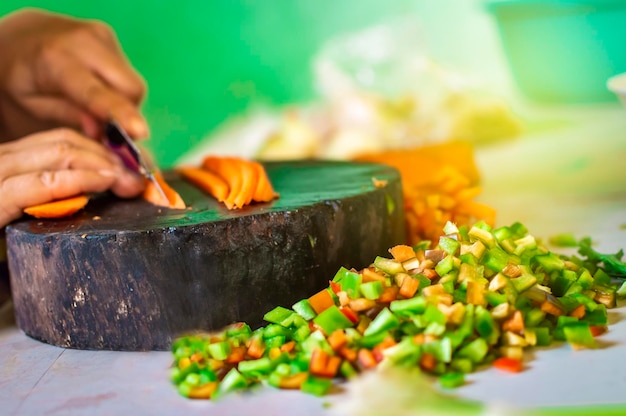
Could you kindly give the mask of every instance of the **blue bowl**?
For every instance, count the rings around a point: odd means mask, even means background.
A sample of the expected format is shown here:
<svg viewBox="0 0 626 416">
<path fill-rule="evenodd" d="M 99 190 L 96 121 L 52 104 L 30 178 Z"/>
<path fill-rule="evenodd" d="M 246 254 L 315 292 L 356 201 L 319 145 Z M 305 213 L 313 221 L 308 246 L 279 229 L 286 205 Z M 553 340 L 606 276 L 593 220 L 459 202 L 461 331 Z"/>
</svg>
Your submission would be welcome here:
<svg viewBox="0 0 626 416">
<path fill-rule="evenodd" d="M 487 8 L 494 16 L 498 26 L 502 43 L 515 81 L 521 91 L 529 98 L 540 102 L 563 103 L 577 103 L 607 101 L 615 100 L 615 95 L 605 87 L 609 77 L 626 71 L 626 0 L 496 0 L 487 2 Z"/>
</svg>

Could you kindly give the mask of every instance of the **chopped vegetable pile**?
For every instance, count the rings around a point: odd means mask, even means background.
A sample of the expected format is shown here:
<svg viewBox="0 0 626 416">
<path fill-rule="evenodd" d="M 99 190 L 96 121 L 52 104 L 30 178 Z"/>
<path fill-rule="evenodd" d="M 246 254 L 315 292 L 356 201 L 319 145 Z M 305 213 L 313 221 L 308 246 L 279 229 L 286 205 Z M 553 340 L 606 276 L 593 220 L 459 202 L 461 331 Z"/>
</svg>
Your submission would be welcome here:
<svg viewBox="0 0 626 416">
<path fill-rule="evenodd" d="M 621 255 L 603 256 L 590 249 L 588 238 L 580 241 L 578 257 L 552 253 L 520 223 L 494 228 L 484 222 L 460 226 L 447 222 L 438 241 L 424 241 L 414 246 L 401 245 L 390 248 L 391 257 L 377 257 L 371 266 L 359 271 L 341 268 L 331 280 L 328 287 L 288 308 L 279 306 L 265 314 L 266 326 L 253 330 L 246 323 L 236 323 L 217 333 L 188 335 L 175 340 L 172 349 L 174 357 L 171 378 L 181 395 L 191 398 L 214 399 L 230 392 L 261 384 L 287 389 L 297 389 L 316 395 L 328 394 L 335 379 L 347 379 L 380 366 L 418 367 L 425 372 L 437 376 L 442 387 L 453 388 L 464 384 L 464 375 L 488 364 L 511 373 L 524 370 L 524 350 L 549 345 L 554 341 L 567 341 L 574 349 L 598 347 L 595 338 L 607 330 L 607 309 L 616 306 L 616 288 L 610 275 L 617 263 L 622 268 Z"/>
</svg>

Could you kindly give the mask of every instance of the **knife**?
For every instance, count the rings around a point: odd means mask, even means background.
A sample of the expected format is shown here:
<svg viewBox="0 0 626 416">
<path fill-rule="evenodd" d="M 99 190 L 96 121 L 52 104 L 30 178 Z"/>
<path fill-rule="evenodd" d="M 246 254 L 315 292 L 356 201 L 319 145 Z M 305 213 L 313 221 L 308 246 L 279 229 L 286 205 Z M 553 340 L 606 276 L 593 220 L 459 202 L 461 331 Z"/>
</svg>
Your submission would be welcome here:
<svg viewBox="0 0 626 416">
<path fill-rule="evenodd" d="M 155 172 L 158 170 L 151 165 L 146 159 L 141 150 L 134 142 L 122 127 L 116 122 L 112 120 L 105 125 L 105 135 L 107 139 L 107 145 L 112 150 L 120 157 L 127 168 L 142 175 L 147 179 L 151 181 L 164 200 L 168 200 L 167 196 L 158 182 L 155 177 Z"/>
</svg>

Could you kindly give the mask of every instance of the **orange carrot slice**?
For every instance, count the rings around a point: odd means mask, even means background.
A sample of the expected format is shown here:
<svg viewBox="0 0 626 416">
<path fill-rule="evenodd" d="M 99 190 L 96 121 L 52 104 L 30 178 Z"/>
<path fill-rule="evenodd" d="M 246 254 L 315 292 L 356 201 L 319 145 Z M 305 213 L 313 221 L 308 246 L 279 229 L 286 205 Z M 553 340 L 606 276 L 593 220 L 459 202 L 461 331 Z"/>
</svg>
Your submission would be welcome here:
<svg viewBox="0 0 626 416">
<path fill-rule="evenodd" d="M 500 357 L 493 362 L 494 367 L 502 370 L 516 373 L 521 372 L 523 368 L 523 364 L 521 360 L 505 357 Z"/>
<path fill-rule="evenodd" d="M 226 199 L 223 201 L 228 209 L 241 208 L 235 206 L 235 197 L 238 196 L 242 188 L 242 179 L 240 170 L 232 158 L 209 156 L 203 160 L 203 167 L 220 176 L 223 180 L 227 182 L 229 186 L 229 192 Z"/>
<path fill-rule="evenodd" d="M 242 178 L 242 183 L 240 193 L 234 197 L 235 206 L 240 208 L 251 203 L 257 188 L 258 178 L 259 177 L 257 168 L 249 161 L 241 159 L 234 159 L 232 162 L 237 164 Z"/>
<path fill-rule="evenodd" d="M 177 172 L 188 181 L 194 184 L 204 191 L 216 198 L 217 201 L 224 202 L 228 195 L 229 191 L 228 184 L 219 176 L 203 168 L 190 166 L 181 166 L 176 169 Z"/>
<path fill-rule="evenodd" d="M 206 169 L 222 178 L 227 184 L 229 188 L 228 196 L 223 201 L 229 209 L 240 208 L 253 202 L 268 202 L 278 197 L 278 194 L 274 191 L 264 167 L 258 162 L 247 160 L 242 158 L 232 157 L 206 156 L 203 161 L 202 166 Z"/>
<path fill-rule="evenodd" d="M 37 205 L 28 207 L 23 210 L 23 212 L 37 218 L 59 218 L 72 215 L 85 207 L 89 200 L 89 197 L 85 195 L 80 195 L 68 198 Z"/>
<path fill-rule="evenodd" d="M 253 199 L 258 202 L 268 202 L 280 196 L 275 192 L 265 169 L 261 163 L 255 162 L 251 162 L 255 169 L 257 170 L 258 180 L 256 189 L 254 193 Z"/>
<path fill-rule="evenodd" d="M 186 209 L 186 204 L 177 192 L 172 188 L 169 185 L 164 179 L 161 174 L 157 172 L 153 175 L 168 199 L 166 201 L 163 196 L 156 187 L 153 182 L 146 179 L 146 187 L 143 194 L 143 198 L 147 201 L 155 205 L 176 209 Z"/>
</svg>

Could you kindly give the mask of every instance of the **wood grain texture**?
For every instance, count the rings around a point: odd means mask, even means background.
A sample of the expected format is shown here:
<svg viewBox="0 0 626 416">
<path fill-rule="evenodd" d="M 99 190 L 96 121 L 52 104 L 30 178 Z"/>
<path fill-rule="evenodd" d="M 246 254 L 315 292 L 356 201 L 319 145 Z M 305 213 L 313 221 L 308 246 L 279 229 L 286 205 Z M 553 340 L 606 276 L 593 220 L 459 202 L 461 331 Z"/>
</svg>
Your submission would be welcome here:
<svg viewBox="0 0 626 416">
<path fill-rule="evenodd" d="M 230 211 L 172 172 L 168 173 L 167 180 L 183 197 L 192 209 L 183 211 L 160 209 L 141 200 L 120 200 L 109 195 L 102 195 L 91 201 L 84 211 L 71 218 L 59 220 L 24 219 L 7 227 L 8 256 L 17 325 L 28 335 L 54 345 L 79 349 L 166 350 L 177 335 L 194 330 L 214 330 L 236 321 L 245 321 L 254 326 L 262 325 L 262 315 L 276 305 L 288 306 L 326 286 L 340 266 L 360 268 L 369 264 L 378 255 L 388 255 L 387 248 L 404 241 L 404 220 L 401 185 L 397 171 L 381 165 L 338 162 L 285 162 L 267 164 L 268 173 L 281 198 L 271 203 L 256 204 L 238 211 Z M 375 188 L 372 183 L 372 177 L 389 181 L 385 188 Z"/>
</svg>

